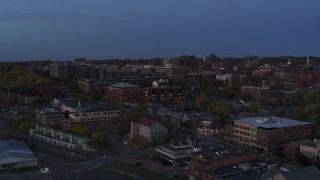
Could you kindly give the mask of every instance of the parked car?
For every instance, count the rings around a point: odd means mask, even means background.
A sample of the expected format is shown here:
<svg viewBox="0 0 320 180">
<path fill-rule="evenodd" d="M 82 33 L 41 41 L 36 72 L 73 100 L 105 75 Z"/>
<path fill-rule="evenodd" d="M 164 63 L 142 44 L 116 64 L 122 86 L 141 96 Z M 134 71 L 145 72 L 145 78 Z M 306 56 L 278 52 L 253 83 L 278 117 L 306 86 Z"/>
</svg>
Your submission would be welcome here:
<svg viewBox="0 0 320 180">
<path fill-rule="evenodd" d="M 173 163 L 171 161 L 165 160 L 161 163 L 164 167 L 165 166 L 172 165 Z"/>
<path fill-rule="evenodd" d="M 40 168 L 40 173 L 42 174 L 49 173 L 49 169 L 47 168 Z"/>
</svg>

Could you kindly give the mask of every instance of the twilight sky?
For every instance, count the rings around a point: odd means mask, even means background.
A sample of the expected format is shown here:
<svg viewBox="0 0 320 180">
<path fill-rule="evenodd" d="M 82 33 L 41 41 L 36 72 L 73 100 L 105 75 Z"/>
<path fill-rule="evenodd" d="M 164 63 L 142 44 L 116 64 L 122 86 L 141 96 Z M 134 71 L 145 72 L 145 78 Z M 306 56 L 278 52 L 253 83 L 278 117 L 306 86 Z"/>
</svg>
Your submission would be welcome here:
<svg viewBox="0 0 320 180">
<path fill-rule="evenodd" d="M 283 55 L 306 56 L 320 56 L 320 0 L 266 0 L 262 1 L 252 0 L 95 0 L 91 1 L 85 0 L 1 0 L 0 5 L 0 60 L 40 60 L 44 59 L 59 60 L 72 60 L 79 57 L 85 57 L 89 59 L 103 59 L 127 57 L 135 58 L 170 57 L 187 54 L 201 57 L 204 53 L 208 55 L 214 53 L 218 56 L 244 56 L 248 54 L 262 56 L 279 56 Z"/>
</svg>

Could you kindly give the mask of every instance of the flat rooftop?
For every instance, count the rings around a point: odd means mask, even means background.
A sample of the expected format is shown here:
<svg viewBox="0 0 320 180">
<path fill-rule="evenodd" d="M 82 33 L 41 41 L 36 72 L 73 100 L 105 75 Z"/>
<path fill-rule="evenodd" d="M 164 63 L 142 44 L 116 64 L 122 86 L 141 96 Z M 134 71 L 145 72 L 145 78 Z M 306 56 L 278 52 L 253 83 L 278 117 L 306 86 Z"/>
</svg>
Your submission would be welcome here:
<svg viewBox="0 0 320 180">
<path fill-rule="evenodd" d="M 255 127 L 270 128 L 282 128 L 295 126 L 306 125 L 311 125 L 311 123 L 307 122 L 294 120 L 290 119 L 283 118 L 272 116 L 268 116 L 270 117 L 253 117 L 243 118 L 238 120 L 234 120 L 234 124 L 245 123 Z"/>
<path fill-rule="evenodd" d="M 120 82 L 117 83 L 109 85 L 112 87 L 124 89 L 130 89 L 139 88 L 139 86 L 132 84 Z"/>
<path fill-rule="evenodd" d="M 230 157 L 234 157 L 236 156 L 249 154 L 253 153 L 253 152 L 246 149 L 239 149 L 238 147 L 228 146 L 226 147 L 216 147 L 206 151 L 202 151 L 197 153 L 194 153 L 193 156 L 197 156 L 203 159 L 205 159 L 209 161 L 212 161 L 216 159 L 221 159 Z"/>
</svg>

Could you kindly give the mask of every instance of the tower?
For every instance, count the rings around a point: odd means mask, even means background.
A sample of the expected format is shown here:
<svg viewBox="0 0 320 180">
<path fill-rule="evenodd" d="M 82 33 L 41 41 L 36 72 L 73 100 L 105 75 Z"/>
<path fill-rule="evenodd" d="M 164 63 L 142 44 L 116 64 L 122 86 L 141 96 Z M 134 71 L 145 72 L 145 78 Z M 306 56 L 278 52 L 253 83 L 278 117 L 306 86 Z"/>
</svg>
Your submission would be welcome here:
<svg viewBox="0 0 320 180">
<path fill-rule="evenodd" d="M 246 65 L 246 67 L 249 67 L 250 65 L 250 58 L 248 53 L 248 55 Z"/>
</svg>

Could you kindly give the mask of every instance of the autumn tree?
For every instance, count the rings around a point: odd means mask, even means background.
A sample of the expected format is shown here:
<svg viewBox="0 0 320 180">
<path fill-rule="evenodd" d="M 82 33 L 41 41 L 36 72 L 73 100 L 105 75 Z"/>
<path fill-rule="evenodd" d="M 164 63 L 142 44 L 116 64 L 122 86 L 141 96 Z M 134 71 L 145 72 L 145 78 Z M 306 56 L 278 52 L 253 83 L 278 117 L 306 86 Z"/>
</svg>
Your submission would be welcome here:
<svg viewBox="0 0 320 180">
<path fill-rule="evenodd" d="M 229 117 L 230 113 L 230 107 L 228 103 L 226 101 L 222 100 L 220 101 L 216 101 L 209 104 L 207 110 L 210 112 L 217 114 L 221 119 L 221 120 L 225 122 Z"/>
<path fill-rule="evenodd" d="M 177 96 L 179 97 L 175 97 L 173 101 L 176 102 L 182 102 L 186 101 L 186 97 L 184 96 Z"/>
<path fill-rule="evenodd" d="M 207 95 L 204 93 L 203 93 L 198 97 L 197 96 L 196 100 L 195 104 L 197 108 L 201 111 L 205 111 L 207 109 L 208 101 Z"/>
<path fill-rule="evenodd" d="M 105 149 L 107 146 L 108 145 L 107 140 L 107 135 L 103 132 L 94 132 L 93 134 L 92 132 L 91 139 L 88 143 L 90 146 L 99 148 L 100 149 Z"/>
<path fill-rule="evenodd" d="M 88 133 L 89 132 L 87 127 L 85 125 L 81 124 L 76 124 L 78 125 L 74 125 L 71 130 L 72 130 L 72 132 L 79 135 L 86 136 Z"/>
<path fill-rule="evenodd" d="M 145 138 L 141 136 L 136 135 L 136 136 L 131 137 L 128 141 L 128 148 L 134 150 L 136 150 L 146 146 L 147 144 L 147 142 Z"/>
<path fill-rule="evenodd" d="M 35 125 L 31 123 L 25 122 L 20 122 L 17 127 L 16 129 L 18 129 L 16 130 L 24 134 L 29 134 L 30 130 L 31 129 L 35 128 Z"/>
</svg>

